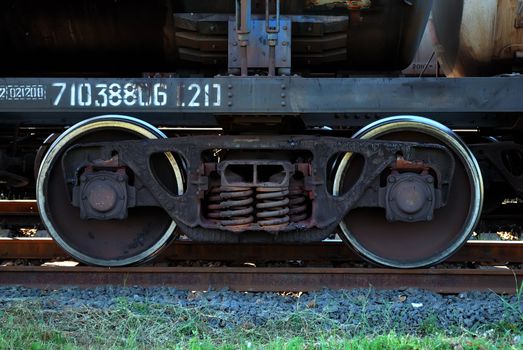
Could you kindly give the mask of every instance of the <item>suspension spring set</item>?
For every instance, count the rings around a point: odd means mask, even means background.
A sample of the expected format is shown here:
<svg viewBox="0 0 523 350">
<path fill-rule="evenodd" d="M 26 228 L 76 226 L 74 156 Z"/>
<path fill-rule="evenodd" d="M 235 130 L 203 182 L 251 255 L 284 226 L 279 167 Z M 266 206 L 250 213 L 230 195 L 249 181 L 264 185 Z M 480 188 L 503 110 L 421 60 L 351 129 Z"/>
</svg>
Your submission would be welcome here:
<svg viewBox="0 0 523 350">
<path fill-rule="evenodd" d="M 206 195 L 206 217 L 212 220 L 217 224 L 224 226 L 228 226 L 249 225 L 256 224 L 265 229 L 272 230 L 278 229 L 294 223 L 308 219 L 310 206 L 307 194 L 301 186 L 293 186 L 289 188 L 283 187 L 238 187 L 216 186 L 210 189 Z"/>
</svg>

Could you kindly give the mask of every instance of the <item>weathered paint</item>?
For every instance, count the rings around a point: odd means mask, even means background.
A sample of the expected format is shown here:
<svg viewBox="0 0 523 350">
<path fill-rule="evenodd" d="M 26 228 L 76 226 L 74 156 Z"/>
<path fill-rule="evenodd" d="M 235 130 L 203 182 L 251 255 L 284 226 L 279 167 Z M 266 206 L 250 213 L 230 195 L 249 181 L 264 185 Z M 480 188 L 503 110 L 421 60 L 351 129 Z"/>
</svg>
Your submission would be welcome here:
<svg viewBox="0 0 523 350">
<path fill-rule="evenodd" d="M 485 75 L 511 71 L 511 62 L 518 52 L 523 50 L 523 28 L 518 26 L 523 10 L 523 0 L 460 0 L 438 0 L 434 5 L 432 24 L 435 40 L 435 48 L 445 73 L 449 76 Z M 456 30 L 448 30 L 452 27 Z"/>
</svg>

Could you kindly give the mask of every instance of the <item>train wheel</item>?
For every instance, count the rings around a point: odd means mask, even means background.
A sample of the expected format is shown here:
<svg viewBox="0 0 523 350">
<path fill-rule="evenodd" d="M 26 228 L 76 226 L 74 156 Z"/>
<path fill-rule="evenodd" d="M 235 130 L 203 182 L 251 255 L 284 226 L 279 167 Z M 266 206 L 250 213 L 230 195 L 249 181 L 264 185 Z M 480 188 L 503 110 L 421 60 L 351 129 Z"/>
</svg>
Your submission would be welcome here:
<svg viewBox="0 0 523 350">
<path fill-rule="evenodd" d="M 115 115 L 107 115 L 86 120 L 75 125 L 64 132 L 53 142 L 43 160 L 37 179 L 37 201 L 42 220 L 52 237 L 73 257 L 88 264 L 106 266 L 122 266 L 145 261 L 153 256 L 173 238 L 176 224 L 161 207 L 138 207 L 129 209 L 127 218 L 122 220 L 84 220 L 80 218 L 80 210 L 71 203 L 61 164 L 62 154 L 74 144 L 124 140 L 166 138 L 164 134 L 153 126 L 134 118 Z M 164 183 L 176 193 L 182 194 L 183 182 L 180 167 L 172 154 L 167 153 L 153 160 L 155 169 L 160 169 L 159 173 Z"/>
<path fill-rule="evenodd" d="M 454 155 L 456 163 L 454 176 L 447 205 L 434 211 L 433 220 L 413 223 L 396 221 L 388 222 L 385 217 L 385 210 L 381 208 L 357 208 L 348 213 L 340 224 L 342 238 L 368 260 L 379 265 L 400 268 L 417 268 L 433 265 L 446 259 L 463 245 L 473 231 L 480 217 L 483 195 L 483 184 L 480 169 L 474 157 L 463 141 L 448 128 L 429 119 L 411 116 L 400 116 L 387 118 L 371 124 L 356 133 L 353 137 L 363 139 L 372 139 L 423 142 L 445 145 Z M 362 160 L 347 153 L 337 167 L 332 194 L 337 195 L 346 192 L 354 182 L 355 175 L 362 166 Z"/>
</svg>

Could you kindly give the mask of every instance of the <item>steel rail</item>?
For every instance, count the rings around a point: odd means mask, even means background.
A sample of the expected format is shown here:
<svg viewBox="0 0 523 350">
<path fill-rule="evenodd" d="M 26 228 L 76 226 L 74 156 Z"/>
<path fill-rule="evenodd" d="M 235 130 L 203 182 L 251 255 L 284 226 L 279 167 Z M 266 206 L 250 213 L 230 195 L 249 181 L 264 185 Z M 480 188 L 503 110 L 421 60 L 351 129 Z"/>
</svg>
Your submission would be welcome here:
<svg viewBox="0 0 523 350">
<path fill-rule="evenodd" d="M 523 278 L 523 270 L 512 271 L 506 268 L 494 268 L 486 270 L 468 269 L 429 269 L 407 270 L 372 268 L 236 268 L 150 267 L 110 268 L 82 267 L 42 267 L 13 266 L 0 268 L 0 285 L 20 285 L 28 287 L 49 288 L 57 288 L 67 286 L 74 286 L 83 288 L 103 285 L 173 287 L 190 290 L 229 289 L 239 291 L 305 291 L 318 290 L 323 288 L 340 289 L 369 288 L 382 289 L 392 289 L 421 288 L 440 293 L 452 294 L 467 291 L 492 291 L 498 293 L 516 293 Z"/>
<path fill-rule="evenodd" d="M 157 259 L 179 261 L 190 260 L 246 261 L 268 261 L 301 260 L 311 262 L 350 262 L 361 261 L 361 258 L 342 242 L 324 242 L 301 244 L 219 244 L 184 241 L 176 241 L 165 249 Z M 501 242 L 491 241 L 469 241 L 464 247 L 446 261 L 454 263 L 459 262 L 478 262 L 495 264 L 516 263 L 523 263 L 523 242 L 517 241 L 505 241 Z M 28 259 L 45 260 L 68 256 L 51 238 L 0 238 L 0 259 Z"/>
</svg>

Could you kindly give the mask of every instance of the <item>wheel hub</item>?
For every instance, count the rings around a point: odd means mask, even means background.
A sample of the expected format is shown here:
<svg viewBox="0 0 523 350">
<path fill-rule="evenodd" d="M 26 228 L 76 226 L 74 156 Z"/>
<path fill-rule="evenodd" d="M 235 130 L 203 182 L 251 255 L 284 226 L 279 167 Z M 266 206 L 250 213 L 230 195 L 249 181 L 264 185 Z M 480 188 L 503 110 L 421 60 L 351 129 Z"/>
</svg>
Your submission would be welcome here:
<svg viewBox="0 0 523 350">
<path fill-rule="evenodd" d="M 80 217 L 83 219 L 95 219 L 99 220 L 120 219 L 125 219 L 128 214 L 127 206 L 129 201 L 129 195 L 127 187 L 127 176 L 123 170 L 119 170 L 116 172 L 104 171 L 85 173 L 80 177 L 80 186 L 75 187 L 73 194 L 73 203 L 79 205 L 80 209 Z"/>
<path fill-rule="evenodd" d="M 388 178 L 387 182 L 386 203 L 386 217 L 389 222 L 396 221 L 416 222 L 419 221 L 432 221 L 435 199 L 434 181 L 432 175 L 424 175 L 409 173 L 404 174 L 391 174 Z"/>
</svg>

